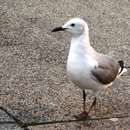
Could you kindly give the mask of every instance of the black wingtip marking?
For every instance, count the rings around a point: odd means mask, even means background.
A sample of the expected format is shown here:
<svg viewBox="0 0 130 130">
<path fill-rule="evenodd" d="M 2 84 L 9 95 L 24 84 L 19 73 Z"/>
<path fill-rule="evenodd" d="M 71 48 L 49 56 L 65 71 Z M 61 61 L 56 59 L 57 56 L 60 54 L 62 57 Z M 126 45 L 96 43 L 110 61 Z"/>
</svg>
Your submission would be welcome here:
<svg viewBox="0 0 130 130">
<path fill-rule="evenodd" d="M 118 62 L 121 68 L 124 68 L 124 61 L 123 60 L 119 60 Z"/>
<path fill-rule="evenodd" d="M 120 73 L 119 71 L 119 75 L 123 70 L 125 68 L 124 63 L 124 61 L 123 60 L 119 60 L 118 62 L 121 68 Z"/>
</svg>

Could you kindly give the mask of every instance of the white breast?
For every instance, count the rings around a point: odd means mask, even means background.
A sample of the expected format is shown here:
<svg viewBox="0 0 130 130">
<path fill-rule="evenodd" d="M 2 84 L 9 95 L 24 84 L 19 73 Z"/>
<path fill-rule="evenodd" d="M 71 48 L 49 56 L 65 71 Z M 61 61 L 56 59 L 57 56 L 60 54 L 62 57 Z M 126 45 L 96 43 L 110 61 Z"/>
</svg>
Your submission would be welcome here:
<svg viewBox="0 0 130 130">
<path fill-rule="evenodd" d="M 91 75 L 91 71 L 95 66 L 99 66 L 98 65 L 97 61 L 87 52 L 88 47 L 87 49 L 82 45 L 84 44 L 82 44 L 75 42 L 73 43 L 71 43 L 70 51 L 68 56 L 67 65 L 67 72 L 71 80 L 77 85 L 81 88 L 89 89 L 90 88 L 91 90 L 92 86 L 98 85 L 97 84 L 96 82 L 92 80 Z"/>
</svg>

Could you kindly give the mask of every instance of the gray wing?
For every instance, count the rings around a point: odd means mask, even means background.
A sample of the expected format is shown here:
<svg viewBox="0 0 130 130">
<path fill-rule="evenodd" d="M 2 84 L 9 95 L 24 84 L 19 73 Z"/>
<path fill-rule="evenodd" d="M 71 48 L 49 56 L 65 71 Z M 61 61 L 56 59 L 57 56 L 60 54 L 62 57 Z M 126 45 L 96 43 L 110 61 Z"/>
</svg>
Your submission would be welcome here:
<svg viewBox="0 0 130 130">
<path fill-rule="evenodd" d="M 98 67 L 96 67 L 91 71 L 93 76 L 101 83 L 104 84 L 108 84 L 115 80 L 115 79 L 118 74 L 119 68 L 120 68 L 119 64 L 115 63 L 113 60 L 106 56 L 102 55 L 101 55 L 97 57 L 98 65 Z"/>
</svg>

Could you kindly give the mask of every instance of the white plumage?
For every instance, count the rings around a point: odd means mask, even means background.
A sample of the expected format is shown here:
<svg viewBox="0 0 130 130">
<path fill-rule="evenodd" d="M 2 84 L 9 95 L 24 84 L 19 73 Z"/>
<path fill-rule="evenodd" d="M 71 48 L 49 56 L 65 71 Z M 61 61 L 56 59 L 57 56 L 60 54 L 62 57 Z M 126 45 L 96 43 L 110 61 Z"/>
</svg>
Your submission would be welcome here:
<svg viewBox="0 0 130 130">
<path fill-rule="evenodd" d="M 58 31 L 62 31 L 64 30 L 71 33 L 72 35 L 70 48 L 68 56 L 67 65 L 67 73 L 72 81 L 73 82 L 79 87 L 82 89 L 83 89 L 83 96 L 84 112 L 86 115 L 85 108 L 85 100 L 86 98 L 84 89 L 90 89 L 95 92 L 96 92 L 99 90 L 105 89 L 112 84 L 114 80 L 125 72 L 127 71 L 125 67 L 124 69 L 124 63 L 125 62 L 121 61 L 116 62 L 107 56 L 97 52 L 94 49 L 90 44 L 89 37 L 89 31 L 87 23 L 82 19 L 78 18 L 74 18 L 66 22 L 62 27 L 58 27 L 51 31 L 53 32 Z M 88 112 L 89 114 L 89 112 L 92 107 L 96 102 L 96 97 L 90 108 Z"/>
</svg>

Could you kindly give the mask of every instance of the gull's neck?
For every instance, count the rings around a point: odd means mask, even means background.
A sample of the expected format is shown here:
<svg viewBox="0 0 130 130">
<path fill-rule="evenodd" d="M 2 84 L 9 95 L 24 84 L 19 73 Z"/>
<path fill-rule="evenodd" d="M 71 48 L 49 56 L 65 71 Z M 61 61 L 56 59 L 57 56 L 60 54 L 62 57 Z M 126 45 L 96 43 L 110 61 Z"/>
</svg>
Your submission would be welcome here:
<svg viewBox="0 0 130 130">
<path fill-rule="evenodd" d="M 90 44 L 89 35 L 89 31 L 88 30 L 84 30 L 83 34 L 82 34 L 78 36 L 73 36 L 71 40 L 70 52 L 77 54 L 84 55 L 86 55 L 87 54 L 92 56 L 95 55 L 96 52 Z"/>
</svg>

